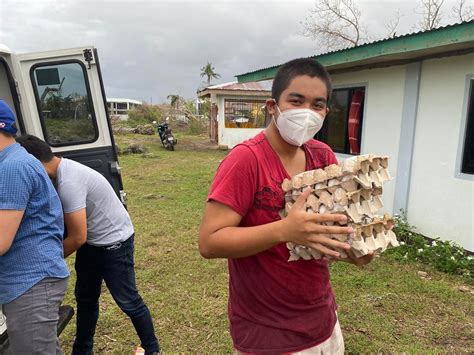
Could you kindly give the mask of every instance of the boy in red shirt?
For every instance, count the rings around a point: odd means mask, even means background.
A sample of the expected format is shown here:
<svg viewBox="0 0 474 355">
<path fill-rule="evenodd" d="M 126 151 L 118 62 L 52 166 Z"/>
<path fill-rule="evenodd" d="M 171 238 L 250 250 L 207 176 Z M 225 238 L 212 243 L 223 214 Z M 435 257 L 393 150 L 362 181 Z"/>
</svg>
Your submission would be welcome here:
<svg viewBox="0 0 474 355">
<path fill-rule="evenodd" d="M 360 265 L 371 262 L 373 254 L 355 259 L 348 244 L 327 238 L 328 234 L 351 234 L 353 229 L 338 225 L 347 222 L 345 215 L 331 214 L 311 214 L 304 211 L 304 204 L 311 190 L 307 189 L 298 199 L 286 218 L 281 220 L 278 213 L 284 206 L 284 197 L 281 185 L 282 181 L 304 171 L 321 168 L 338 162 L 328 145 L 313 139 L 329 111 L 328 104 L 332 89 L 330 77 L 322 65 L 311 59 L 296 59 L 283 65 L 275 76 L 272 88 L 272 98 L 265 103 L 273 120 L 266 129 L 253 138 L 236 146 L 220 164 L 210 190 L 199 235 L 199 249 L 204 258 L 228 258 L 229 278 L 229 298 L 228 309 L 231 334 L 236 351 L 243 353 L 292 353 L 302 351 L 344 353 L 344 344 L 337 319 L 335 299 L 330 285 L 327 259 L 287 261 L 290 255 L 285 242 L 308 246 L 337 260 L 342 260 L 333 247 L 343 248 L 349 256 L 345 261 Z M 335 222 L 334 226 L 325 226 L 322 222 Z"/>
</svg>

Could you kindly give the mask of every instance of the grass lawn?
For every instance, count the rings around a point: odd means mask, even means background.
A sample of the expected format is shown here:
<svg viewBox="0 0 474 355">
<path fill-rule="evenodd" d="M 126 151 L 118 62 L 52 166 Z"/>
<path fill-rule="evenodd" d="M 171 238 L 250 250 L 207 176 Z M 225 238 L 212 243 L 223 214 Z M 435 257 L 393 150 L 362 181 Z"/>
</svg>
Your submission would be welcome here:
<svg viewBox="0 0 474 355">
<path fill-rule="evenodd" d="M 138 139 L 149 148 L 150 153 L 143 155 L 128 155 L 120 157 L 125 189 L 128 194 L 128 207 L 136 229 L 135 250 L 137 281 L 138 287 L 154 318 L 157 335 L 165 353 L 232 353 L 232 346 L 227 325 L 227 269 L 225 260 L 204 260 L 198 252 L 197 238 L 203 207 L 211 181 L 219 162 L 227 152 L 215 150 L 204 137 L 178 136 L 176 151 L 170 152 L 161 147 L 157 136 L 117 136 L 118 144 L 122 147 L 128 142 Z M 474 353 L 474 292 L 462 292 L 457 289 L 466 283 L 465 279 L 440 273 L 424 265 L 412 264 L 401 264 L 382 256 L 366 267 L 359 268 L 341 262 L 331 266 L 332 281 L 339 307 L 339 315 L 345 339 L 346 350 L 351 353 Z M 95 338 L 95 352 L 100 353 L 130 354 L 139 342 L 130 320 L 117 308 L 104 285 L 100 308 L 101 312 Z M 75 328 L 74 319 L 61 336 L 64 351 L 70 354 Z M 70 281 L 66 303 L 74 305 L 73 290 L 74 274 Z M 421 270 L 426 271 L 429 277 L 420 278 L 417 273 Z M 67 261 L 73 265 L 73 256 Z"/>
</svg>

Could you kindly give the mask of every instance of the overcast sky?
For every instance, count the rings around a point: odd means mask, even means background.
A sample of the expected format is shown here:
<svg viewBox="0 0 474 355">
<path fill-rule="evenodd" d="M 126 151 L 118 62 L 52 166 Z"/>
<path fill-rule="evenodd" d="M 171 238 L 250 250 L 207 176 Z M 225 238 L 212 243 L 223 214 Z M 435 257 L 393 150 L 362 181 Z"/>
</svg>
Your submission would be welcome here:
<svg viewBox="0 0 474 355">
<path fill-rule="evenodd" d="M 216 84 L 235 80 L 235 75 L 283 63 L 287 60 L 314 55 L 318 50 L 314 42 L 301 34 L 303 29 L 302 23 L 310 14 L 315 1 L 237 1 L 219 0 L 197 1 L 144 1 L 32 0 L 24 1 L 0 0 L 0 44 L 5 44 L 14 52 L 20 53 L 92 45 L 98 48 L 107 97 L 124 97 L 156 103 L 164 102 L 169 94 L 178 94 L 187 98 L 195 98 L 197 88 L 204 82 L 200 75 L 200 68 L 210 61 L 222 78 L 212 81 Z M 355 0 L 363 14 L 362 20 L 369 28 L 370 32 L 383 37 L 386 33 L 385 25 L 399 8 L 402 16 L 397 34 L 411 32 L 421 16 L 414 12 L 418 0 Z M 445 0 L 445 24 L 454 22 L 448 14 L 457 0 Z M 468 0 L 471 6 L 474 0 Z"/>
</svg>

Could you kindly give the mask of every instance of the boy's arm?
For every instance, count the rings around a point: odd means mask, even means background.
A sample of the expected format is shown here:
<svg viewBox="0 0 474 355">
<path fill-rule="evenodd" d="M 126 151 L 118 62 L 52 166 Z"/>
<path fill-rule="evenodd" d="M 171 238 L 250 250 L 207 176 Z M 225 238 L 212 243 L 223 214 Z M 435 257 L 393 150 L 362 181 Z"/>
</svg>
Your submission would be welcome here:
<svg viewBox="0 0 474 355">
<path fill-rule="evenodd" d="M 64 257 L 66 257 L 78 250 L 86 241 L 87 237 L 87 219 L 86 208 L 87 190 L 85 184 L 69 173 L 68 175 L 64 176 L 57 190 L 64 212 L 64 218 L 67 234 L 63 241 Z"/>
<path fill-rule="evenodd" d="M 28 165 L 16 162 L 3 164 L 0 170 L 0 257 L 8 252 L 18 231 L 35 184 L 34 178 L 35 174 Z"/>
<path fill-rule="evenodd" d="M 7 253 L 10 248 L 12 244 L 19 227 L 25 211 L 13 210 L 0 210 L 0 257 Z"/>
<path fill-rule="evenodd" d="M 330 239 L 325 235 L 332 234 L 351 234 L 353 229 L 345 227 L 327 226 L 320 224 L 324 222 L 347 222 L 347 217 L 343 215 L 329 214 L 311 214 L 304 211 L 304 203 L 312 189 L 307 189 L 300 196 L 285 219 L 262 225 L 250 227 L 238 227 L 242 217 L 232 209 L 224 204 L 214 201 L 207 202 L 199 235 L 199 248 L 201 255 L 207 258 L 236 258 L 250 256 L 266 250 L 279 243 L 290 242 L 311 247 L 328 256 L 337 257 L 341 254 L 329 248 L 339 247 L 346 250 L 350 248 L 349 244 Z"/>
<path fill-rule="evenodd" d="M 86 242 L 87 238 L 87 223 L 86 208 L 81 209 L 71 213 L 64 213 L 64 219 L 67 231 L 67 236 L 63 242 L 64 254 L 64 258 L 70 255 L 80 248 Z"/>
</svg>

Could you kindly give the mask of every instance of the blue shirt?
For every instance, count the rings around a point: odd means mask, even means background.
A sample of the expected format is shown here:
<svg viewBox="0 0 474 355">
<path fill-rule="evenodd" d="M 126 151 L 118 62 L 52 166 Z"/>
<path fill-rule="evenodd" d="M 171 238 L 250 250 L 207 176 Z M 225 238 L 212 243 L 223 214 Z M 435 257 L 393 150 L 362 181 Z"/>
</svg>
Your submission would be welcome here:
<svg viewBox="0 0 474 355">
<path fill-rule="evenodd" d="M 0 259 L 0 304 L 6 304 L 16 299 L 46 277 L 63 278 L 69 276 L 69 272 L 63 257 L 63 238 L 64 226 L 62 209 L 59 198 L 47 174 L 40 162 L 31 155 L 19 144 L 15 143 L 0 151 L 0 210 L 15 210 L 24 211 L 24 215 L 11 247 Z"/>
</svg>

